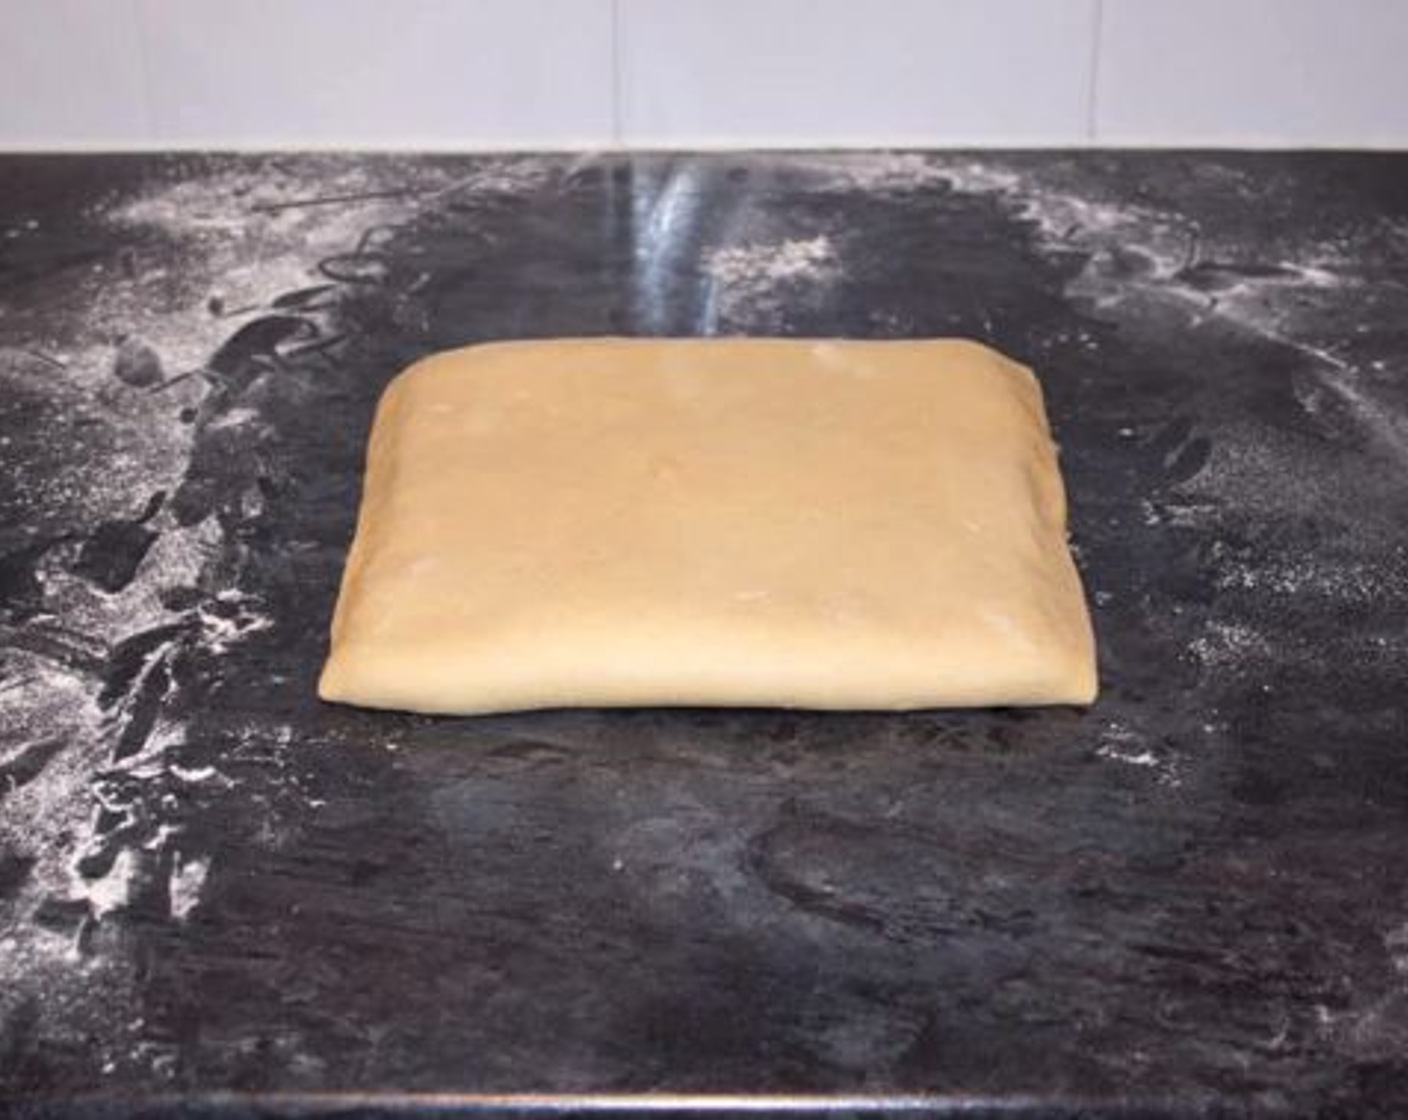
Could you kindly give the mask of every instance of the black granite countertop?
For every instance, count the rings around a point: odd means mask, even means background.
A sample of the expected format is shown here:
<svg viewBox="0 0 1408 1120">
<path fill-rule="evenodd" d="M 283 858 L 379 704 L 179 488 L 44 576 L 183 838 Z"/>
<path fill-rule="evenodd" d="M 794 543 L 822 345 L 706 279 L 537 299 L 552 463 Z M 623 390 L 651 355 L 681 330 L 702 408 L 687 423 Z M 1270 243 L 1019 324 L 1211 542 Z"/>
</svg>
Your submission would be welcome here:
<svg viewBox="0 0 1408 1120">
<path fill-rule="evenodd" d="M 0 1105 L 0 1111 L 324 1110 L 731 1105 L 977 1114 L 1396 1114 L 1408 1104 L 1408 156 L 1093 152 L 558 157 L 248 156 L 3 157 L 0 161 Z M 323 706 L 312 691 L 357 497 L 364 439 L 378 392 L 401 365 L 425 352 L 481 339 L 611 333 L 981 337 L 1034 366 L 1044 384 L 1072 499 L 1073 533 L 1100 637 L 1104 696 L 1090 709 L 823 715 L 781 711 L 584 711 L 441 720 Z"/>
</svg>

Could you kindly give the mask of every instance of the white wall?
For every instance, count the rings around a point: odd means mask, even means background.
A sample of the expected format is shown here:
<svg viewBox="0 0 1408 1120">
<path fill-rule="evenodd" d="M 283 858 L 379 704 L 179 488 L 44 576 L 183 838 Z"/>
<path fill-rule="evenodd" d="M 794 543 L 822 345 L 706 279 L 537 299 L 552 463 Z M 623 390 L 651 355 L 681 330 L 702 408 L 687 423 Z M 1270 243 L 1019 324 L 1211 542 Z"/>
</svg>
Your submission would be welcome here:
<svg viewBox="0 0 1408 1120">
<path fill-rule="evenodd" d="M 767 145 L 1275 144 L 1408 146 L 1408 0 L 0 0 L 0 147 L 252 146 L 497 147 Z"/>
</svg>

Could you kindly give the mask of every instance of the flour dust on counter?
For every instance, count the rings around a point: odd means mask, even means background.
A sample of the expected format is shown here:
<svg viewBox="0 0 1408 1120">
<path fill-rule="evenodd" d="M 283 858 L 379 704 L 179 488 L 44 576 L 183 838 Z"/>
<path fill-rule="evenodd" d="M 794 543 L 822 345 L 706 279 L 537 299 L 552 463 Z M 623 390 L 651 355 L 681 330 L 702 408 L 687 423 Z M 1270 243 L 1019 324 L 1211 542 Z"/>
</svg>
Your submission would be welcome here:
<svg viewBox="0 0 1408 1120">
<path fill-rule="evenodd" d="M 1212 379 L 1170 414 L 1131 418 L 1118 432 L 1133 453 L 1157 455 L 1168 472 L 1168 490 L 1146 495 L 1139 504 L 1148 527 L 1176 539 L 1199 527 L 1214 530 L 1204 556 L 1218 602 L 1188 650 L 1210 673 L 1278 688 L 1278 677 L 1321 668 L 1329 643 L 1338 657 L 1365 659 L 1390 675 L 1403 671 L 1404 642 L 1385 621 L 1408 609 L 1408 546 L 1402 538 L 1396 476 L 1408 460 L 1408 394 L 1404 388 L 1402 318 L 1408 314 L 1408 293 L 1381 279 L 1401 267 L 1402 219 L 1358 213 L 1344 200 L 1291 222 L 1274 188 L 1295 189 L 1284 160 L 1252 157 L 1230 166 L 1179 161 L 1163 190 L 1153 175 L 1137 193 L 1129 190 L 1127 170 L 1114 159 L 1040 158 L 942 158 L 935 163 L 958 191 L 994 196 L 1033 226 L 1045 252 L 1078 254 L 1079 266 L 1064 288 L 1075 305 L 1155 353 L 1172 333 L 1181 341 L 1171 359 L 1199 370 L 1246 367 L 1242 380 Z M 1314 603 L 1347 622 L 1326 634 Z M 1262 395 L 1250 416 L 1235 397 L 1253 391 Z M 1267 386 L 1254 376 L 1268 366 L 1273 376 Z M 1382 465 L 1366 478 L 1365 459 Z"/>
<path fill-rule="evenodd" d="M 0 433 L 8 474 L 0 496 L 0 1090 L 13 1099 L 189 1093 L 464 1092 L 811 1092 L 1022 1110 L 1203 1115 L 1225 1101 L 1270 1113 L 1361 1112 L 1408 1098 L 1408 990 L 1403 971 L 1408 763 L 1404 454 L 1408 160 L 1393 155 L 868 152 L 728 155 L 6 157 L 0 185 Z M 427 353 L 496 338 L 714 334 L 982 339 L 1039 374 L 1071 499 L 1071 538 L 1093 608 L 1105 691 L 1093 709 L 882 714 L 665 709 L 559 711 L 454 721 L 322 706 L 313 697 L 376 400 L 391 374 Z"/>
<path fill-rule="evenodd" d="M 807 239 L 795 238 L 776 243 L 746 243 L 718 248 L 707 258 L 705 268 L 711 282 L 705 304 L 706 329 L 711 333 L 728 333 L 742 322 L 755 323 L 766 316 L 784 316 L 801 287 L 823 285 L 839 273 L 839 263 L 830 239 L 823 233 Z"/>
<path fill-rule="evenodd" d="M 242 577 L 283 466 L 266 411 L 306 380 L 335 376 L 338 350 L 353 345 L 342 307 L 386 289 L 373 246 L 377 236 L 424 198 L 462 198 L 524 187 L 545 173 L 533 160 L 492 163 L 452 176 L 435 163 L 386 160 L 172 157 L 152 161 L 120 188 L 83 191 L 63 209 L 46 209 L 44 199 L 6 232 L 5 246 L 20 258 L 28 288 L 4 305 L 4 446 L 11 469 L 0 531 L 0 598 L 7 649 L 0 664 L 0 705 L 8 715 L 0 746 L 0 1024 L 37 1018 L 59 1037 L 104 1036 L 103 1072 L 129 1067 L 172 1073 L 162 1047 L 137 1041 L 142 1023 L 112 1011 L 132 1003 L 132 940 L 120 923 L 133 915 L 160 923 L 186 923 L 198 910 L 214 857 L 212 839 L 191 821 L 223 796 L 259 813 L 270 799 L 249 791 L 250 758 L 279 786 L 288 785 L 289 727 L 266 717 L 231 726 L 217 747 L 188 741 L 188 710 L 239 644 L 276 627 L 270 604 Z M 251 828 L 256 839 L 278 842 L 277 813 L 267 812 Z"/>
</svg>

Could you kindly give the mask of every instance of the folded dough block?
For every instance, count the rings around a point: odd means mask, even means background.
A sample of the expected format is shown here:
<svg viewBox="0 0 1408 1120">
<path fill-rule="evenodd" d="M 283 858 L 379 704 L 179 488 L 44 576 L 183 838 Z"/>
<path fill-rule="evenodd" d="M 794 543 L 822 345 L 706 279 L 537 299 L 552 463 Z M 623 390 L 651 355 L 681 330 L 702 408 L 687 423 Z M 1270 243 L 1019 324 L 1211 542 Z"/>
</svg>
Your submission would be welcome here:
<svg viewBox="0 0 1408 1120">
<path fill-rule="evenodd" d="M 1082 591 L 1067 545 L 1065 496 L 1037 382 L 1027 369 L 976 343 L 963 341 L 583 340 L 481 344 L 419 361 L 395 380 L 378 406 L 358 526 L 346 568 L 320 695 L 363 706 L 450 713 L 596 705 L 718 705 L 888 709 L 1090 702 L 1097 688 L 1092 635 Z"/>
</svg>

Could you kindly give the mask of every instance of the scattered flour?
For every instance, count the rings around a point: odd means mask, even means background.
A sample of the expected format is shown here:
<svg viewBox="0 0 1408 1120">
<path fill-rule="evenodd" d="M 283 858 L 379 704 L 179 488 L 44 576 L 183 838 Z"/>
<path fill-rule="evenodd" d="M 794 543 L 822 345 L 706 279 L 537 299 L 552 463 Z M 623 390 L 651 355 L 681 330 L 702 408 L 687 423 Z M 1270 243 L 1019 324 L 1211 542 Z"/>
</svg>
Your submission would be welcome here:
<svg viewBox="0 0 1408 1120">
<path fill-rule="evenodd" d="M 1095 748 L 1096 756 L 1117 764 L 1148 769 L 1156 782 L 1161 786 L 1178 787 L 1183 784 L 1177 757 L 1165 748 L 1158 750 L 1150 745 L 1144 734 L 1120 720 L 1110 720 L 1100 735 Z"/>
<path fill-rule="evenodd" d="M 171 914 L 177 921 L 185 921 L 200 902 L 202 891 L 210 870 L 210 861 L 209 857 L 184 859 L 179 851 L 174 853 L 168 887 Z"/>
<path fill-rule="evenodd" d="M 1097 754 L 1101 757 L 1136 766 L 1158 766 L 1158 757 L 1145 745 L 1141 736 L 1124 725 L 1117 722 L 1112 722 L 1101 737 L 1096 749 Z"/>
<path fill-rule="evenodd" d="M 110 871 L 100 878 L 87 882 L 82 893 L 89 903 L 92 916 L 100 920 L 106 915 L 126 907 L 130 901 L 134 880 L 138 874 L 139 862 L 138 853 L 130 848 L 118 852 Z"/>
<path fill-rule="evenodd" d="M 1033 226 L 1037 240 L 1052 250 L 1075 250 L 1085 261 L 1065 290 L 1097 318 L 1118 323 L 1131 338 L 1209 327 L 1285 349 L 1288 391 L 1316 430 L 1351 447 L 1370 446 L 1400 465 L 1408 465 L 1408 414 L 1388 393 L 1397 359 L 1355 339 L 1369 329 L 1346 318 L 1355 301 L 1366 298 L 1359 253 L 1342 240 L 1307 242 L 1268 260 L 1240 261 L 1241 244 L 1215 244 L 1197 223 L 1156 206 L 1104 200 L 1092 192 L 1064 187 L 1049 166 L 1027 170 L 999 159 L 936 158 L 935 164 L 958 192 L 995 196 Z M 1214 411 L 1198 418 L 1209 452 L 1193 477 L 1140 501 L 1140 519 L 1151 531 L 1196 527 L 1212 535 L 1212 578 L 1219 593 L 1209 621 L 1191 644 L 1190 653 L 1209 672 L 1206 679 L 1253 685 L 1277 664 L 1325 655 L 1286 623 L 1287 609 L 1315 598 L 1358 611 L 1402 611 L 1408 579 L 1401 529 L 1383 504 L 1366 504 L 1362 460 L 1339 453 L 1331 441 L 1316 442 L 1282 424 L 1224 418 Z M 1344 533 L 1281 549 L 1266 543 L 1276 531 L 1292 532 L 1313 516 Z M 1331 637 L 1351 656 L 1379 658 L 1396 654 L 1383 637 L 1351 631 Z M 1371 295 L 1381 316 L 1388 300 L 1408 314 L 1408 300 L 1396 286 L 1374 285 Z M 1256 546 L 1229 547 L 1223 529 L 1240 538 L 1251 525 Z M 1131 753 L 1118 743 L 1104 749 L 1112 757 Z"/>
<path fill-rule="evenodd" d="M 273 624 L 273 619 L 256 609 L 251 599 L 242 596 L 237 592 L 227 590 L 217 595 L 217 601 L 234 606 L 234 614 L 216 614 L 203 605 L 197 611 L 206 647 L 215 653 L 225 653 L 234 644 L 252 635 L 271 628 Z"/>
<path fill-rule="evenodd" d="M 897 191 L 914 190 L 946 184 L 951 180 L 947 167 L 926 153 L 901 152 L 824 152 L 801 154 L 788 164 L 830 187 L 869 191 Z"/>
<path fill-rule="evenodd" d="M 1202 634 L 1191 643 L 1190 650 L 1199 663 L 1206 669 L 1223 671 L 1234 670 L 1256 663 L 1271 655 L 1271 649 L 1266 640 L 1251 627 L 1243 623 L 1211 620 Z"/>
<path fill-rule="evenodd" d="M 715 250 L 703 263 L 708 283 L 705 295 L 704 319 L 709 331 L 735 329 L 741 324 L 770 323 L 779 316 L 787 300 L 795 300 L 806 288 L 819 288 L 831 283 L 840 276 L 840 260 L 831 241 L 824 233 L 808 238 L 798 238 L 777 242 L 755 242 L 728 246 Z"/>
<path fill-rule="evenodd" d="M 793 239 L 777 243 L 755 243 L 728 247 L 715 251 L 706 262 L 705 270 L 717 283 L 729 285 L 772 285 L 786 281 L 815 280 L 823 277 L 835 269 L 837 261 L 831 242 L 824 234 L 807 239 Z"/>
<path fill-rule="evenodd" d="M 37 396 L 45 405 L 7 480 L 26 524 L 71 528 L 139 517 L 150 501 L 160 507 L 146 526 L 158 535 L 121 591 L 108 592 L 76 571 L 82 540 L 39 541 L 34 576 L 43 609 L 7 628 L 0 652 L 0 765 L 23 766 L 23 779 L 0 790 L 0 856 L 24 868 L 23 883 L 0 901 L 0 1021 L 33 994 L 42 994 L 45 1015 L 81 1033 L 83 1019 L 126 1004 L 119 986 L 131 981 L 130 970 L 85 948 L 93 929 L 120 914 L 166 866 L 170 920 L 185 921 L 200 904 L 211 863 L 160 808 L 194 783 L 228 780 L 216 766 L 180 767 L 172 756 L 185 741 L 185 728 L 165 711 L 129 758 L 115 759 L 113 749 L 134 717 L 125 699 L 99 705 L 104 671 L 124 641 L 169 627 L 171 634 L 145 649 L 128 692 L 136 692 L 180 648 L 219 658 L 274 623 L 241 587 L 216 519 L 181 527 L 154 495 L 174 493 L 186 472 L 197 428 L 190 420 L 211 398 L 205 367 L 221 346 L 286 292 L 324 285 L 335 303 L 337 286 L 318 263 L 367 248 L 384 229 L 410 217 L 425 200 L 524 189 L 563 171 L 561 161 L 518 158 L 479 161 L 471 172 L 435 160 L 328 156 L 288 158 L 205 158 L 140 194 L 100 203 L 83 219 L 106 228 L 120 246 L 116 255 L 66 277 L 61 306 L 72 310 L 65 318 L 34 308 L 7 313 L 5 346 L 0 349 L 0 391 Z M 213 425 L 258 424 L 256 410 L 240 403 L 213 419 Z M 123 369 L 122 356 L 136 353 L 144 365 Z M 289 740 L 277 735 L 267 750 L 286 752 Z M 72 454 L 75 437 L 94 449 L 87 455 Z M 0 542 L 6 550 L 32 544 L 23 537 Z M 99 998 L 92 986 L 100 976 L 112 988 Z M 15 236 L 39 235 L 24 225 Z"/>
<path fill-rule="evenodd" d="M 1329 562 L 1314 556 L 1285 556 L 1255 566 L 1233 563 L 1224 566 L 1217 573 L 1218 587 L 1225 589 L 1235 588 L 1259 593 L 1295 597 L 1310 595 L 1323 596 L 1341 603 L 1368 606 L 1381 602 L 1393 589 L 1390 584 L 1401 587 L 1408 574 L 1389 557 L 1381 557 L 1375 566 L 1357 561 Z"/>
<path fill-rule="evenodd" d="M 1136 312 L 1153 304 L 1171 308 L 1193 323 L 1210 317 L 1285 347 L 1301 356 L 1314 378 L 1345 405 L 1388 452 L 1408 464 L 1408 417 L 1375 396 L 1367 370 L 1331 351 L 1317 332 L 1307 332 L 1306 300 L 1332 298 L 1359 283 L 1354 276 L 1336 268 L 1343 253 L 1334 245 L 1311 247 L 1305 260 L 1282 261 L 1254 270 L 1231 268 L 1204 259 L 1201 230 L 1186 218 L 1151 207 L 1113 204 L 1089 199 L 1046 185 L 1039 176 L 977 160 L 938 161 L 934 164 L 958 191 L 998 195 L 1009 201 L 1020 215 L 1034 223 L 1042 239 L 1049 245 L 1076 249 L 1089 255 L 1086 265 L 1068 287 L 1070 296 L 1087 300 L 1097 314 Z"/>
</svg>

